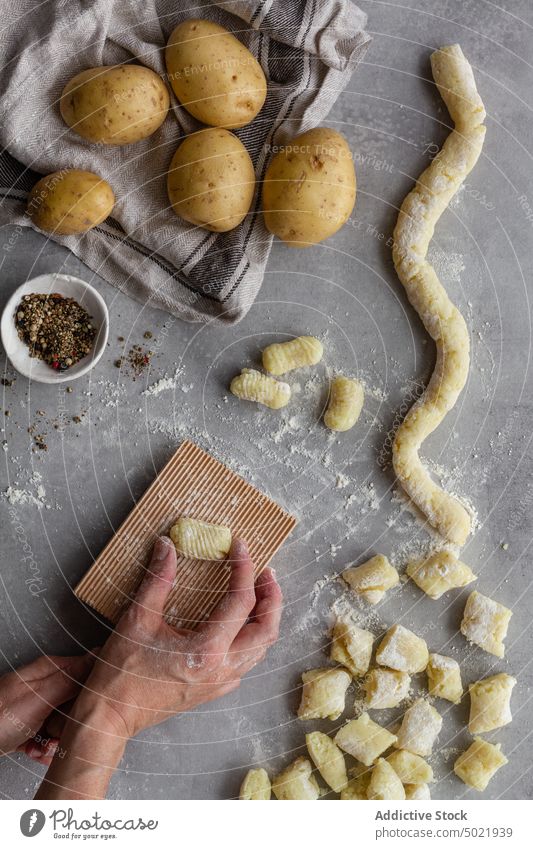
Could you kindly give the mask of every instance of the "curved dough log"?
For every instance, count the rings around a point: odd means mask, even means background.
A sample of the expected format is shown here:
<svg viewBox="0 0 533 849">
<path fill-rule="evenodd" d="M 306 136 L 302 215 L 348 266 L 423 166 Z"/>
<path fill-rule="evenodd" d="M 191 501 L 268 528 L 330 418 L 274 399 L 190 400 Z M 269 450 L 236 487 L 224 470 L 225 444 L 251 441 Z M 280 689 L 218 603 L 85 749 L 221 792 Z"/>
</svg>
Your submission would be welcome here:
<svg viewBox="0 0 533 849">
<path fill-rule="evenodd" d="M 469 338 L 465 322 L 461 314 L 451 301 L 426 257 L 436 223 L 475 164 L 481 152 L 485 133 L 483 123 L 486 113 L 476 87 L 472 69 L 458 44 L 439 49 L 431 56 L 432 72 L 439 91 L 455 124 L 455 128 L 447 138 L 440 152 L 420 177 L 415 188 L 408 194 L 402 205 L 394 233 L 393 257 L 396 270 L 411 302 L 437 347 L 437 358 L 434 372 L 423 396 L 411 409 L 396 434 L 393 449 L 394 470 L 405 491 L 441 535 L 454 544 L 463 545 L 470 531 L 470 517 L 462 505 L 433 481 L 419 458 L 419 450 L 424 440 L 434 431 L 454 405 L 466 381 L 469 368 Z"/>
</svg>

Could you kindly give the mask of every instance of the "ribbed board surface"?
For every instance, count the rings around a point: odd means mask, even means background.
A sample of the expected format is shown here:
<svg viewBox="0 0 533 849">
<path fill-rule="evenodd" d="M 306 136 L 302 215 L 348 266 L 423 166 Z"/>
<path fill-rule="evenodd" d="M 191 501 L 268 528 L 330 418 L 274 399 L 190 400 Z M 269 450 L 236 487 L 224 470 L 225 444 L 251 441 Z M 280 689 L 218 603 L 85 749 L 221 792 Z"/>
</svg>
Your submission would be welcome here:
<svg viewBox="0 0 533 849">
<path fill-rule="evenodd" d="M 115 624 L 130 603 L 144 571 L 156 536 L 168 532 L 175 520 L 182 515 L 230 527 L 232 535 L 247 540 L 257 576 L 270 561 L 296 524 L 296 520 L 276 503 L 188 439 L 179 448 L 141 498 L 75 589 L 77 597 Z M 229 568 L 219 561 L 200 561 L 178 555 L 177 577 L 166 607 L 166 619 L 170 624 L 191 628 L 206 618 L 228 586 Z"/>
</svg>

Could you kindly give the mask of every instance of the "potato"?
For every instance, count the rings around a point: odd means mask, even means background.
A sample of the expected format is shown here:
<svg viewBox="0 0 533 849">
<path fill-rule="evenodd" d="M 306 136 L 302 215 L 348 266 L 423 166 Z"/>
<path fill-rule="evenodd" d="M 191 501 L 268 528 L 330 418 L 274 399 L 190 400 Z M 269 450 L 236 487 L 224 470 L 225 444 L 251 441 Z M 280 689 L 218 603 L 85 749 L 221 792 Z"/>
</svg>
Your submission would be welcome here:
<svg viewBox="0 0 533 849">
<path fill-rule="evenodd" d="M 192 19 L 184 22 L 175 28 L 170 37 L 166 50 L 166 62 L 169 81 L 180 103 L 196 118 L 207 125 L 229 129 L 241 127 L 251 122 L 260 111 L 266 98 L 267 83 L 262 68 L 247 48 L 223 27 L 211 21 Z"/>
<path fill-rule="evenodd" d="M 266 172 L 263 190 L 263 202 L 264 218 L 267 229 L 292 247 L 305 247 L 322 241 L 338 231 L 349 217 L 355 204 L 356 180 L 352 154 L 344 137 L 334 130 L 327 128 L 317 128 L 300 135 L 286 145 L 275 155 Z"/>
<path fill-rule="evenodd" d="M 168 196 L 176 214 L 187 221 L 214 232 L 225 232 L 234 228 L 244 219 L 250 208 L 255 188 L 255 173 L 249 154 L 236 136 L 221 127 L 202 130 L 187 137 L 174 154 L 168 176 Z"/>
<path fill-rule="evenodd" d="M 72 235 L 82 233 L 96 226 L 109 216 L 115 203 L 115 197 L 111 186 L 104 180 L 92 172 L 73 169 L 52 173 L 40 179 L 32 189 L 28 198 L 27 213 L 36 227 L 46 232 L 62 235 Z"/>
<path fill-rule="evenodd" d="M 162 79 L 150 69 L 139 65 L 121 65 L 90 68 L 74 76 L 63 90 L 60 102 L 60 111 L 63 119 L 68 126 L 88 141 L 114 145 L 124 145 L 136 142 L 149 136 L 158 129 L 166 117 L 169 106 L 169 92 Z"/>
</svg>

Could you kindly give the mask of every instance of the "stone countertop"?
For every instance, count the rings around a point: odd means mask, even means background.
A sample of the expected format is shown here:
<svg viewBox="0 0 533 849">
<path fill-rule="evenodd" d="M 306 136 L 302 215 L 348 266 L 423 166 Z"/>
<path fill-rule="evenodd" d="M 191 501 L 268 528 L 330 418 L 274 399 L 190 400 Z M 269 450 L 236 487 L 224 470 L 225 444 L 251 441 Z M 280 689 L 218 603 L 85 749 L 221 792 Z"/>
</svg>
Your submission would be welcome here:
<svg viewBox="0 0 533 849">
<path fill-rule="evenodd" d="M 359 619 L 377 633 L 399 621 L 425 638 L 431 649 L 458 659 L 465 684 L 500 670 L 517 675 L 512 724 L 486 737 L 501 743 L 508 760 L 481 797 L 532 798 L 533 780 L 528 745 L 532 642 L 529 604 L 531 519 L 531 260 L 533 240 L 532 89 L 531 49 L 533 10 L 528 0 L 505 0 L 497 6 L 473 0 L 393 0 L 388 3 L 360 1 L 368 16 L 374 44 L 327 121 L 346 135 L 356 158 L 358 193 L 355 213 L 341 232 L 323 245 L 299 252 L 274 244 L 262 291 L 246 319 L 234 327 L 186 324 L 133 302 L 97 277 L 65 250 L 28 229 L 4 229 L 0 243 L 3 303 L 24 280 L 49 271 L 75 274 L 96 285 L 110 307 L 111 329 L 108 349 L 96 370 L 72 384 L 72 393 L 17 378 L 1 390 L 5 417 L 0 508 L 3 521 L 0 617 L 1 669 L 19 665 L 42 653 L 77 653 L 104 641 L 108 627 L 73 597 L 72 588 L 183 437 L 194 439 L 298 515 L 299 526 L 274 562 L 286 599 L 280 640 L 235 694 L 146 731 L 130 743 L 109 791 L 112 798 L 226 798 L 235 796 L 247 767 L 260 764 L 275 773 L 301 752 L 305 732 L 315 727 L 330 731 L 342 722 L 302 723 L 296 717 L 301 671 L 324 663 L 332 605 L 355 604 Z M 469 382 L 454 411 L 423 448 L 435 477 L 475 506 L 478 528 L 461 553 L 479 577 L 476 589 L 514 608 L 503 661 L 467 644 L 457 631 L 469 589 L 432 601 L 410 584 L 403 583 L 371 612 L 359 606 L 335 577 L 345 566 L 382 551 L 400 568 L 432 540 L 396 489 L 390 466 L 389 434 L 431 375 L 435 351 L 395 276 L 388 243 L 402 198 L 447 135 L 448 115 L 430 79 L 429 54 L 437 46 L 459 41 L 472 64 L 488 112 L 486 145 L 478 165 L 439 223 L 429 256 L 468 323 L 473 346 Z M 259 410 L 228 395 L 228 382 L 241 367 L 257 365 L 261 348 L 284 335 L 312 333 L 323 339 L 327 354 L 317 370 L 291 374 L 295 401 L 282 412 Z M 434 798 L 480 798 L 452 775 L 453 760 L 469 743 L 467 697 L 459 707 L 437 701 L 445 722 L 432 762 L 438 781 L 431 789 Z M 334 437 L 319 423 L 329 375 L 337 369 L 359 376 L 368 386 L 364 411 L 355 430 Z M 43 772 L 19 754 L 0 761 L 0 796 L 31 799 Z M 148 368 L 135 378 L 129 367 L 117 368 L 114 361 L 135 344 L 155 351 Z M 375 711 L 376 721 L 390 721 L 402 711 Z M 347 700 L 346 718 L 353 715 L 354 691 Z M 35 436 L 42 437 L 48 450 L 35 448 Z M 17 492 L 10 501 L 5 497 L 7 486 Z M 16 377 L 8 363 L 2 376 Z"/>
</svg>

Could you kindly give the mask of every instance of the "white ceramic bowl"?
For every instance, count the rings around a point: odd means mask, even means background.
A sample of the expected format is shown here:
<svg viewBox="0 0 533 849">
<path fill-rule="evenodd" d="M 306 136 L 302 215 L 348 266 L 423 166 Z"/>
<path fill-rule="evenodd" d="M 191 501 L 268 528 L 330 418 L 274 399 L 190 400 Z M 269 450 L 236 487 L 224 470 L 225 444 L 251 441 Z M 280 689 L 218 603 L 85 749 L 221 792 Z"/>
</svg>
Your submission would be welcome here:
<svg viewBox="0 0 533 849">
<path fill-rule="evenodd" d="M 100 359 L 105 349 L 109 331 L 109 317 L 106 305 L 100 294 L 90 285 L 78 278 L 68 275 L 51 273 L 45 274 L 28 281 L 15 290 L 5 306 L 1 321 L 1 340 L 7 355 L 15 369 L 24 376 L 38 382 L 52 384 L 72 381 L 88 372 Z M 35 293 L 43 293 L 50 294 L 55 292 L 74 299 L 87 310 L 97 331 L 93 346 L 89 354 L 65 371 L 56 371 L 39 358 L 29 356 L 29 347 L 19 338 L 14 319 L 15 311 L 24 295 Z"/>
</svg>

